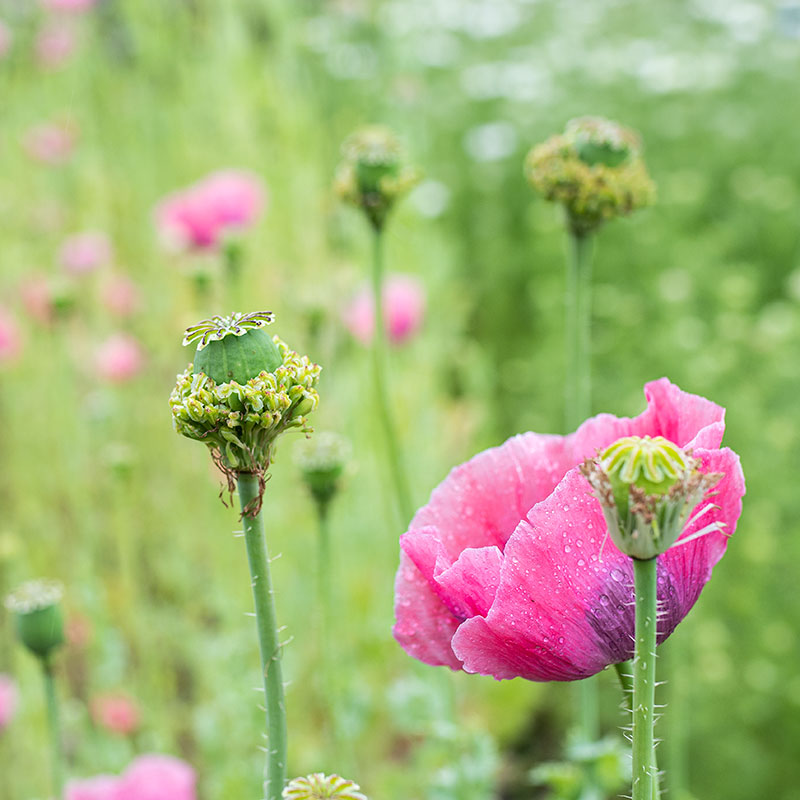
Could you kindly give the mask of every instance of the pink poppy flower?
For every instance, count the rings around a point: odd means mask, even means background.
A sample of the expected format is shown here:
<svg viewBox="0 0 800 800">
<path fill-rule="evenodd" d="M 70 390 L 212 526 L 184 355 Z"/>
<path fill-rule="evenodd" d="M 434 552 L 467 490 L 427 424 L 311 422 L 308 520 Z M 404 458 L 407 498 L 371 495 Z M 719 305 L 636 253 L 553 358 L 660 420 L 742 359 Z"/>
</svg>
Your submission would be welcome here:
<svg viewBox="0 0 800 800">
<path fill-rule="evenodd" d="M 96 368 L 99 375 L 106 380 L 116 383 L 126 382 L 136 376 L 141 370 L 144 364 L 144 357 L 141 346 L 136 339 L 126 334 L 115 334 L 105 341 L 97 351 L 96 360 Z"/>
<path fill-rule="evenodd" d="M 139 289 L 131 279 L 123 275 L 114 275 L 103 285 L 101 298 L 106 309 L 116 315 L 123 317 L 132 316 L 141 306 L 141 297 Z"/>
<path fill-rule="evenodd" d="M 196 800 L 195 782 L 196 778 L 193 768 L 182 760 L 171 756 L 151 754 L 141 756 L 134 760 L 123 775 L 113 800 Z"/>
<path fill-rule="evenodd" d="M 34 47 L 37 61 L 39 65 L 47 69 L 57 69 L 65 65 L 74 54 L 78 45 L 78 38 L 76 30 L 72 26 L 61 22 L 48 24 L 37 34 Z"/>
<path fill-rule="evenodd" d="M 74 126 L 63 123 L 49 122 L 32 127 L 26 133 L 23 140 L 24 147 L 29 156 L 35 160 L 48 165 L 56 165 L 65 163 L 71 156 L 76 142 L 77 136 Z"/>
<path fill-rule="evenodd" d="M 410 339 L 421 327 L 424 317 L 426 304 L 424 287 L 418 279 L 409 275 L 394 274 L 388 276 L 383 288 L 383 310 L 386 335 L 393 344 L 400 345 Z M 355 338 L 363 344 L 369 344 L 374 334 L 374 303 L 372 291 L 368 286 L 364 286 L 356 295 L 345 310 L 343 316 L 344 324 Z"/>
<path fill-rule="evenodd" d="M 18 691 L 15 683 L 8 675 L 0 674 L 0 733 L 9 724 L 15 714 L 18 701 Z"/>
<path fill-rule="evenodd" d="M 22 346 L 22 338 L 19 328 L 11 315 L 0 306 L 0 363 L 14 360 L 19 356 Z"/>
<path fill-rule="evenodd" d="M 702 471 L 724 474 L 712 491 L 714 506 L 684 529 L 683 539 L 714 521 L 727 527 L 668 549 L 658 560 L 659 642 L 665 640 L 692 607 L 723 553 L 740 514 L 744 483 L 738 456 L 727 448 L 719 449 L 724 431 L 724 409 L 703 398 L 683 392 L 664 378 L 646 385 L 647 410 L 633 419 L 603 414 L 588 420 L 573 434 L 561 436 L 524 433 L 482 453 L 452 471 L 412 521 L 408 532 L 401 537 L 401 562 L 396 578 L 395 637 L 408 653 L 424 662 L 505 679 L 519 677 L 539 681 L 582 679 L 632 656 L 634 624 L 632 560 L 618 551 L 608 536 L 602 510 L 577 465 L 624 436 L 662 436 L 692 452 Z"/>
<path fill-rule="evenodd" d="M 0 19 L 0 59 L 7 55 L 11 48 L 13 40 L 13 37 L 10 28 Z"/>
<path fill-rule="evenodd" d="M 213 173 L 190 187 L 167 196 L 156 208 L 156 221 L 160 234 L 167 244 L 177 249 L 190 249 L 205 250 L 217 248 L 226 235 L 252 225 L 261 214 L 265 201 L 264 189 L 259 179 L 254 174 L 238 170 L 224 170 Z"/>
<path fill-rule="evenodd" d="M 134 732 L 138 729 L 140 721 L 140 712 L 138 704 L 132 699 L 126 695 L 118 693 L 106 693 L 93 698 L 90 704 L 91 715 L 96 724 L 115 734 L 126 736 Z"/>
<path fill-rule="evenodd" d="M 112 256 L 111 243 L 106 235 L 99 232 L 90 231 L 72 235 L 64 240 L 59 251 L 59 261 L 65 271 L 73 275 L 83 275 L 94 271 L 110 263 Z"/>
<path fill-rule="evenodd" d="M 115 776 L 107 775 L 99 775 L 87 779 L 73 780 L 69 781 L 65 790 L 65 800 L 118 800 L 121 783 L 121 779 Z"/>
</svg>

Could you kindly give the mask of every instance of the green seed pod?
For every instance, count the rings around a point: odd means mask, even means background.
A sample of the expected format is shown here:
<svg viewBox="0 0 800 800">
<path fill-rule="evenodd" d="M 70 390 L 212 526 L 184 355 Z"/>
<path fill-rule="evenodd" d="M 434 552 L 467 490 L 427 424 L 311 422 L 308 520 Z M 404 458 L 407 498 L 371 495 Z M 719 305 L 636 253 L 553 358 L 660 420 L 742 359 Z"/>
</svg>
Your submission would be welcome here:
<svg viewBox="0 0 800 800">
<path fill-rule="evenodd" d="M 693 510 L 703 498 L 707 490 L 717 483 L 722 475 L 699 473 L 697 462 L 675 444 L 663 437 L 623 437 L 610 446 L 596 459 L 586 461 L 581 469 L 593 488 L 603 510 L 610 536 L 620 551 L 638 560 L 647 560 L 655 557 L 674 545 L 686 525 Z"/>
<path fill-rule="evenodd" d="M 216 462 L 226 473 L 241 472 L 264 473 L 272 459 L 276 439 L 284 431 L 293 428 L 307 429 L 306 415 L 315 409 L 319 400 L 316 388 L 321 368 L 306 357 L 293 352 L 277 337 L 270 337 L 262 328 L 274 320 L 270 311 L 211 318 L 189 328 L 184 338 L 184 344 L 198 343 L 194 362 L 180 375 L 170 398 L 174 428 L 182 435 L 206 443 Z"/>
<path fill-rule="evenodd" d="M 6 599 L 6 606 L 12 615 L 19 640 L 35 655 L 44 660 L 49 659 L 53 651 L 65 642 L 63 616 L 60 603 L 63 595 L 61 585 L 55 582 L 42 580 L 33 580 L 22 585 Z"/>
</svg>

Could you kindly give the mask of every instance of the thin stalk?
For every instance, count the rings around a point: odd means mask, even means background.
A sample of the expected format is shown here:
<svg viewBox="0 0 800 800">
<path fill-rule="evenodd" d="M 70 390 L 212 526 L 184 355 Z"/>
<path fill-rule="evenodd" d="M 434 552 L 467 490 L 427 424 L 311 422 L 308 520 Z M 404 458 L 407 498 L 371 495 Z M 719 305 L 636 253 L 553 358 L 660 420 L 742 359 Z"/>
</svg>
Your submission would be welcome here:
<svg viewBox="0 0 800 800">
<path fill-rule="evenodd" d="M 591 371 L 590 366 L 591 292 L 592 257 L 594 241 L 593 235 L 570 232 L 566 288 L 566 373 L 565 420 L 567 432 L 574 430 L 589 416 L 591 409 Z"/>
<path fill-rule="evenodd" d="M 633 711 L 633 745 L 632 749 L 633 769 L 632 800 L 652 800 L 655 790 L 655 768 L 653 756 L 654 738 L 655 672 L 657 621 L 657 557 L 646 561 L 634 559 L 635 609 L 635 637 Z"/>
<path fill-rule="evenodd" d="M 382 299 L 383 291 L 383 234 L 381 228 L 375 227 L 373 241 L 373 266 L 372 277 L 374 306 L 373 369 L 378 413 L 383 427 L 390 470 L 398 506 L 405 525 L 409 522 L 413 514 L 411 497 L 388 400 L 386 369 L 386 339 Z"/>
<path fill-rule="evenodd" d="M 570 225 L 569 233 L 565 303 L 566 373 L 565 378 L 565 430 L 574 431 L 590 415 L 591 406 L 590 334 L 591 312 L 591 274 L 593 243 L 593 235 L 575 232 Z M 588 742 L 596 741 L 599 737 L 599 704 L 597 678 L 590 678 L 577 683 L 577 732 L 581 741 Z"/>
<path fill-rule="evenodd" d="M 280 655 L 281 648 L 274 604 L 274 597 L 269 566 L 269 559 L 261 509 L 255 516 L 251 512 L 252 506 L 257 500 L 259 489 L 259 477 L 250 473 L 238 473 L 238 486 L 244 535 L 251 577 L 264 684 L 267 737 L 267 755 L 264 787 L 266 800 L 280 800 L 287 773 L 287 729 L 284 691 Z"/>
<path fill-rule="evenodd" d="M 54 798 L 61 798 L 63 794 L 64 780 L 64 770 L 59 709 L 52 663 L 49 658 L 41 658 L 45 699 L 51 750 L 51 775 Z"/>
</svg>

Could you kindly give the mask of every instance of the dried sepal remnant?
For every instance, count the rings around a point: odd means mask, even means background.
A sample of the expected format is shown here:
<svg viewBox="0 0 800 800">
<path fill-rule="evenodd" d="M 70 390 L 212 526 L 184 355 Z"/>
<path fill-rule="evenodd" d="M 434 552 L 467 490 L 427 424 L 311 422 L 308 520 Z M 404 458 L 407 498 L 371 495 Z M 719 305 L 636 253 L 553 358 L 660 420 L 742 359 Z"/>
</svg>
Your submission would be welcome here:
<svg viewBox="0 0 800 800">
<path fill-rule="evenodd" d="M 316 388 L 321 367 L 293 351 L 279 337 L 273 337 L 282 357 L 282 364 L 272 372 L 263 371 L 243 384 L 233 381 L 218 384 L 203 373 L 193 374 L 191 364 L 179 375 L 170 399 L 174 427 L 178 433 L 206 444 L 221 466 L 234 472 L 250 472 L 262 474 L 271 461 L 276 438 L 284 431 L 295 428 L 308 431 L 306 415 L 316 408 L 319 398 Z"/>
<path fill-rule="evenodd" d="M 611 121 L 600 118 L 582 118 L 569 122 L 565 133 L 553 136 L 530 150 L 525 163 L 525 174 L 532 187 L 550 201 L 564 204 L 572 230 L 579 235 L 591 233 L 603 223 L 652 204 L 655 198 L 655 188 L 642 158 L 639 138 L 636 133 Z"/>
<path fill-rule="evenodd" d="M 383 126 L 374 125 L 359 129 L 346 139 L 342 147 L 343 159 L 337 170 L 334 188 L 340 199 L 362 209 L 373 226 L 378 229 L 382 228 L 389 213 L 397 200 L 408 192 L 419 180 L 418 170 L 404 163 L 404 153 L 399 141 L 392 131 Z"/>
<path fill-rule="evenodd" d="M 267 311 L 245 313 L 236 312 L 226 317 L 216 315 L 187 328 L 182 343 L 185 346 L 196 342 L 198 350 L 203 350 L 211 341 L 219 341 L 229 335 L 242 336 L 249 330 L 262 328 L 274 321 L 275 316 L 273 312 Z"/>
<path fill-rule="evenodd" d="M 336 775 L 326 775 L 322 773 L 316 773 L 311 775 L 292 779 L 284 789 L 282 795 L 285 800 L 367 800 L 366 796 L 359 791 L 360 787 L 354 782 Z"/>
</svg>

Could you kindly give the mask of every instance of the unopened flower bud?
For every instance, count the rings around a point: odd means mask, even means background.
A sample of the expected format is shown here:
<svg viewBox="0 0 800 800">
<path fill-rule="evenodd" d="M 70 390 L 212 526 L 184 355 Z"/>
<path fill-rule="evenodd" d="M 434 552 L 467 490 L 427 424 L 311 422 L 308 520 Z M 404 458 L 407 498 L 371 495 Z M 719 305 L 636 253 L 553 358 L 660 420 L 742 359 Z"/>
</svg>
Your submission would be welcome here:
<svg viewBox="0 0 800 800">
<path fill-rule="evenodd" d="M 6 607 L 13 617 L 17 634 L 21 642 L 34 654 L 45 661 L 51 656 L 52 651 L 64 643 L 65 639 L 63 617 L 61 602 L 63 591 L 60 583 L 44 580 L 33 580 L 24 584 L 6 598 Z"/>
<path fill-rule="evenodd" d="M 722 476 L 716 473 L 706 474 L 699 472 L 699 463 L 677 445 L 663 437 L 631 436 L 620 439 L 610 446 L 596 459 L 588 459 L 581 468 L 601 505 L 611 538 L 620 551 L 641 561 L 654 558 L 674 545 L 688 523 L 691 513 L 703 498 L 707 490 L 717 483 Z M 711 528 L 718 529 L 717 523 Z"/>
<path fill-rule="evenodd" d="M 334 188 L 341 199 L 363 209 L 371 223 L 377 229 L 381 229 L 389 212 L 397 200 L 411 189 L 418 181 L 418 174 L 416 170 L 404 164 L 403 152 L 399 141 L 388 128 L 381 126 L 368 126 L 357 131 L 345 140 L 342 148 L 344 159 L 337 172 Z"/>
<path fill-rule="evenodd" d="M 321 368 L 306 357 L 293 352 L 277 337 L 270 337 L 263 328 L 273 320 L 272 312 L 256 312 L 249 314 L 236 313 L 226 317 L 213 317 L 187 329 L 183 344 L 197 344 L 194 362 L 180 375 L 170 398 L 174 427 L 182 435 L 204 442 L 209 448 L 215 461 L 230 478 L 230 472 L 251 472 L 263 475 L 272 459 L 275 440 L 284 431 L 291 428 L 307 429 L 306 415 L 316 408 L 318 397 L 316 388 Z"/>
<path fill-rule="evenodd" d="M 336 775 L 327 776 L 322 773 L 316 773 L 311 775 L 294 779 L 283 789 L 282 796 L 285 800 L 367 800 L 366 796 L 359 791 L 360 787 L 353 782 Z"/>
<path fill-rule="evenodd" d="M 597 117 L 582 117 L 569 122 L 564 134 L 554 136 L 530 150 L 525 163 L 525 173 L 531 185 L 549 201 L 562 203 L 566 209 L 572 233 L 582 236 L 593 232 L 604 222 L 619 216 L 628 215 L 637 209 L 652 204 L 656 190 L 643 162 L 639 137 L 635 132 L 609 120 Z"/>
<path fill-rule="evenodd" d="M 337 492 L 350 454 L 350 445 L 344 438 L 333 432 L 322 432 L 303 442 L 297 449 L 296 458 L 302 477 L 312 496 L 320 508 L 324 510 Z"/>
</svg>

